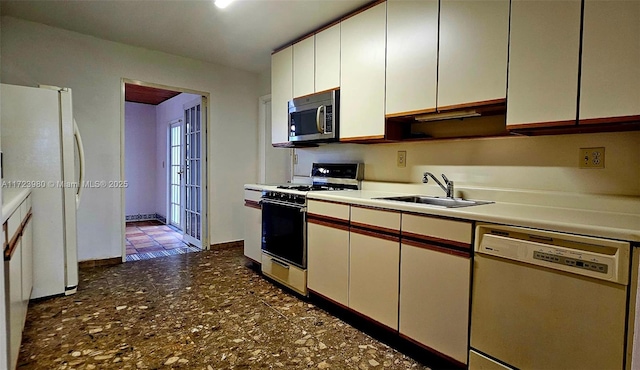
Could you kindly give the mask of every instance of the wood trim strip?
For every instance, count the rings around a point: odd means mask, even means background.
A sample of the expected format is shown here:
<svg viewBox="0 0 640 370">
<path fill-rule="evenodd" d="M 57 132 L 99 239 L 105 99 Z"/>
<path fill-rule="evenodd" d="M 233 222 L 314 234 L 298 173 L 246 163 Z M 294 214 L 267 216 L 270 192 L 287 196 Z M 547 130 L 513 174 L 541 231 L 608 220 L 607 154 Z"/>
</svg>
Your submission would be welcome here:
<svg viewBox="0 0 640 370">
<path fill-rule="evenodd" d="M 391 229 L 384 227 L 368 224 L 367 224 L 351 221 L 351 226 L 357 228 L 370 231 L 371 232 L 384 234 L 396 236 L 400 237 L 400 230 L 398 229 Z"/>
<path fill-rule="evenodd" d="M 515 124 L 507 124 L 507 130 L 513 130 L 526 129 L 550 127 L 567 126 L 572 126 L 577 124 L 576 120 L 568 120 L 564 121 L 559 121 L 541 122 L 537 123 Z"/>
<path fill-rule="evenodd" d="M 296 97 L 293 98 L 295 99 L 299 99 L 308 97 L 319 94 L 326 93 L 338 90 L 341 88 L 337 87 L 335 88 L 333 88 L 309 94 Z"/>
<path fill-rule="evenodd" d="M 307 222 L 323 226 L 341 230 L 346 231 L 350 231 L 350 229 L 348 221 L 325 216 L 309 214 L 307 216 Z"/>
<path fill-rule="evenodd" d="M 624 116 L 610 117 L 603 118 L 581 119 L 579 120 L 579 124 L 591 125 L 592 124 L 602 124 L 619 123 L 636 122 L 640 122 L 640 115 L 632 115 L 628 116 Z"/>
<path fill-rule="evenodd" d="M 244 202 L 244 206 L 251 208 L 257 209 L 261 210 L 262 208 L 259 202 L 258 202 L 251 200 L 245 200 Z"/>
<path fill-rule="evenodd" d="M 351 311 L 353 312 L 349 307 L 334 300 L 310 288 L 307 288 L 308 291 L 314 295 L 335 305 L 345 310 Z"/>
<path fill-rule="evenodd" d="M 398 334 L 400 338 L 417 346 L 451 363 L 455 366 L 463 369 L 467 368 L 467 365 L 444 354 L 411 338 L 406 335 L 399 332 Z"/>
<path fill-rule="evenodd" d="M 2 242 L 3 250 L 3 254 L 4 252 L 4 251 L 8 246 L 8 235 L 7 222 L 5 222 L 2 226 L 4 233 L 4 239 Z"/>
<path fill-rule="evenodd" d="M 456 241 L 429 236 L 421 234 L 417 234 L 409 232 L 403 231 L 402 233 L 402 237 L 410 238 L 418 242 L 421 242 L 429 244 L 434 242 L 440 244 L 450 245 L 455 247 L 467 249 L 471 250 L 471 244 Z"/>
<path fill-rule="evenodd" d="M 385 118 L 393 118 L 411 116 L 421 114 L 435 113 L 437 111 L 436 108 L 427 108 L 429 109 L 425 109 L 410 111 L 395 113 L 387 114 L 386 113 Z"/>
<path fill-rule="evenodd" d="M 384 140 L 386 136 L 382 135 L 376 135 L 374 136 L 364 136 L 356 137 L 344 138 L 340 138 L 340 142 L 353 142 L 353 143 L 370 141 L 379 140 Z"/>
<path fill-rule="evenodd" d="M 385 208 L 377 206 L 373 206 L 357 204 L 351 204 L 350 203 L 351 207 L 367 209 L 376 210 L 393 213 L 402 213 L 402 211 L 393 209 Z"/>
<path fill-rule="evenodd" d="M 350 206 L 352 205 L 349 203 L 331 200 L 329 200 L 310 198 L 312 199 L 307 199 L 308 201 L 319 202 L 334 204 Z M 323 215 L 319 215 L 317 216 L 321 216 Z"/>
<path fill-rule="evenodd" d="M 471 258 L 471 251 L 462 251 L 448 248 L 415 240 L 410 239 L 406 239 L 402 238 L 402 244 L 418 248 L 425 249 L 441 253 L 443 253 L 460 257 L 467 258 L 467 259 Z"/>
<path fill-rule="evenodd" d="M 494 105 L 502 105 L 506 104 L 506 98 L 497 99 L 482 101 L 474 102 L 445 106 L 441 107 L 437 107 L 437 111 L 439 112 L 455 110 L 459 109 L 484 107 Z"/>
<path fill-rule="evenodd" d="M 341 22 L 356 15 L 365 11 L 373 7 L 382 3 L 386 2 L 386 0 L 375 0 L 370 3 L 365 5 L 358 9 L 352 12 L 345 16 L 340 19 Z"/>
<path fill-rule="evenodd" d="M 385 240 L 393 242 L 400 242 L 400 237 L 397 235 L 392 235 L 384 233 L 377 232 L 369 229 L 364 229 L 359 227 L 352 224 L 350 231 L 352 233 L 356 233 L 362 235 Z"/>
<path fill-rule="evenodd" d="M 112 266 L 124 263 L 123 262 L 121 257 L 112 257 L 112 258 L 93 260 L 80 261 L 78 264 L 79 269 L 83 269 L 96 267 L 107 266 Z"/>
<path fill-rule="evenodd" d="M 22 231 L 22 227 L 19 228 L 19 229 L 12 238 L 4 252 L 4 260 L 6 261 L 10 261 L 16 249 L 18 242 L 21 237 Z"/>
</svg>

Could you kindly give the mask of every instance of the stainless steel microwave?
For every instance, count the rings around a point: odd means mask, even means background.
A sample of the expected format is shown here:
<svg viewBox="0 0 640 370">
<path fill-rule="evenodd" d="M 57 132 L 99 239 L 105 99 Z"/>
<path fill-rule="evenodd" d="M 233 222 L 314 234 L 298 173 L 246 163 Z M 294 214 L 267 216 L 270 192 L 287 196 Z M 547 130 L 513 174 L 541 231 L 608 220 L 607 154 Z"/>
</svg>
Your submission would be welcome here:
<svg viewBox="0 0 640 370">
<path fill-rule="evenodd" d="M 339 117 L 339 90 L 332 90 L 290 100 L 288 104 L 289 132 L 289 141 L 294 142 L 323 142 L 334 141 L 338 139 Z"/>
</svg>

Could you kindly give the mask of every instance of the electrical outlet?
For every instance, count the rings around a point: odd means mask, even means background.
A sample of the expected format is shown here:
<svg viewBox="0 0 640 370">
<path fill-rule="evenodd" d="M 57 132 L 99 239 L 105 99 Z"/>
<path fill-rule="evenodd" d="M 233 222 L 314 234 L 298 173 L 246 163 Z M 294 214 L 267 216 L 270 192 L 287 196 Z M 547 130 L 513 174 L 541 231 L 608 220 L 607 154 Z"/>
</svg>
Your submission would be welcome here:
<svg viewBox="0 0 640 370">
<path fill-rule="evenodd" d="M 605 168 L 605 147 L 595 147 L 593 148 L 580 148 L 579 155 L 579 168 Z"/>
<path fill-rule="evenodd" d="M 397 154 L 397 167 L 406 167 L 406 151 L 398 151 Z"/>
</svg>

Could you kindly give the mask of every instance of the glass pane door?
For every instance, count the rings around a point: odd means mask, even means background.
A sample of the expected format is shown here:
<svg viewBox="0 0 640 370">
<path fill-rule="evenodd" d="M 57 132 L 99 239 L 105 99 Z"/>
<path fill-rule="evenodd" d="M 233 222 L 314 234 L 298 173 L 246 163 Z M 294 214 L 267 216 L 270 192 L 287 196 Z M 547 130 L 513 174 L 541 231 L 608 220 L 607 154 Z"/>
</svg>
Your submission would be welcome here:
<svg viewBox="0 0 640 370">
<path fill-rule="evenodd" d="M 170 136 L 169 145 L 170 154 L 169 177 L 169 223 L 177 228 L 182 229 L 182 194 L 184 167 L 182 159 L 184 154 L 183 137 L 183 120 L 176 120 L 170 124 Z"/>
<path fill-rule="evenodd" d="M 184 195 L 184 239 L 185 241 L 198 247 L 202 247 L 202 230 L 201 226 L 202 222 L 202 127 L 202 121 L 201 102 L 185 109 L 185 124 L 184 139 L 185 147 L 184 168 L 185 172 Z"/>
</svg>

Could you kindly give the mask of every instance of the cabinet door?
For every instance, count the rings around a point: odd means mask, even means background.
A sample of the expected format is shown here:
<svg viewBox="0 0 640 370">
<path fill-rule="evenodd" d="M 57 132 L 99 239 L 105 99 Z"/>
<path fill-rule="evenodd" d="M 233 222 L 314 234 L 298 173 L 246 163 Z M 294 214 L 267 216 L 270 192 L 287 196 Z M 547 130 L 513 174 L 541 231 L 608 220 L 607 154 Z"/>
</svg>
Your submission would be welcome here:
<svg viewBox="0 0 640 370">
<path fill-rule="evenodd" d="M 467 363 L 468 343 L 470 280 L 471 263 L 469 258 L 450 254 L 441 251 L 410 245 L 403 241 L 401 248 L 399 333 L 462 363 Z"/>
<path fill-rule="evenodd" d="M 387 4 L 386 99 L 386 116 L 392 116 L 410 113 L 435 111 L 436 105 L 436 83 L 438 52 L 438 0 L 415 1 L 389 0 Z"/>
<path fill-rule="evenodd" d="M 341 76 L 340 141 L 375 139 L 384 138 L 385 124 L 384 110 L 385 104 L 385 68 L 386 2 L 377 5 L 343 21 L 341 25 Z"/>
<path fill-rule="evenodd" d="M 16 367 L 22 335 L 22 331 L 24 322 L 24 316 L 22 300 L 22 271 L 21 256 L 22 252 L 21 241 L 20 238 L 10 260 L 5 263 L 5 272 L 8 276 L 8 311 L 9 341 L 9 364 L 12 369 Z"/>
<path fill-rule="evenodd" d="M 579 120 L 591 120 L 601 118 L 636 116 L 634 120 L 639 120 L 640 108 L 640 0 L 585 0 L 584 10 L 583 40 Z"/>
<path fill-rule="evenodd" d="M 581 0 L 552 1 L 512 0 L 507 110 L 507 125 L 512 127 L 529 124 L 560 125 L 574 124 L 576 119 L 581 9 Z"/>
<path fill-rule="evenodd" d="M 320 32 L 315 35 L 315 91 L 318 92 L 338 88 L 340 84 L 340 24 L 337 24 Z"/>
<path fill-rule="evenodd" d="M 474 106 L 506 98 L 506 90 L 509 26 L 509 0 L 476 0 L 470 1 L 442 0 L 440 12 L 440 37 L 438 80 L 438 110 L 453 106 L 465 105 Z"/>
<path fill-rule="evenodd" d="M 352 229 L 350 236 L 350 247 L 349 304 L 350 308 L 371 318 L 393 329 L 398 329 L 398 290 L 399 268 L 399 240 L 395 238 L 387 238 L 378 237 L 373 234 L 366 235 Z"/>
<path fill-rule="evenodd" d="M 262 212 L 260 203 L 262 192 L 255 190 L 245 189 L 244 192 L 245 207 L 244 242 L 244 255 L 256 262 L 260 263 L 262 254 L 261 250 L 262 224 Z"/>
<path fill-rule="evenodd" d="M 293 45 L 293 97 L 298 97 L 314 93 L 315 89 L 315 75 L 314 71 L 315 57 L 315 46 L 314 37 L 311 36 Z"/>
<path fill-rule="evenodd" d="M 24 227 L 22 235 L 22 258 L 21 262 L 22 266 L 22 294 L 23 308 L 26 316 L 27 306 L 31 296 L 33 285 L 33 216 Z"/>
<path fill-rule="evenodd" d="M 281 144 L 288 143 L 288 102 L 293 98 L 293 49 L 291 46 L 272 55 L 271 75 L 272 93 L 272 144 Z"/>
<path fill-rule="evenodd" d="M 307 224 L 307 242 L 308 288 L 344 306 L 348 306 L 349 278 L 349 234 L 348 227 L 338 225 L 334 227 L 312 223 L 310 220 Z"/>
</svg>

